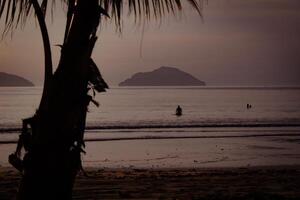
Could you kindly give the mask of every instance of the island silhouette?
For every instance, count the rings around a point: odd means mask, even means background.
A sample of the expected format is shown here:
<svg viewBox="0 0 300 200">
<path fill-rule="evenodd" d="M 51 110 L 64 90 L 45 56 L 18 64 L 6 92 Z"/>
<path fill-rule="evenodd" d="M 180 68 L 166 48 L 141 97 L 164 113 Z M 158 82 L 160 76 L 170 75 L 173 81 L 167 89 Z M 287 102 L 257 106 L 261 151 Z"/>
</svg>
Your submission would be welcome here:
<svg viewBox="0 0 300 200">
<path fill-rule="evenodd" d="M 131 77 L 120 83 L 119 82 L 119 86 L 205 86 L 206 84 L 205 82 L 200 80 L 188 73 L 181 70 L 177 68 L 173 67 L 161 66 L 163 67 L 161 67 L 150 72 L 140 72 L 135 74 Z"/>
<path fill-rule="evenodd" d="M 22 77 L 16 75 L 10 74 L 4 72 L 0 72 L 0 87 L 31 87 L 35 85 L 30 81 Z"/>
</svg>

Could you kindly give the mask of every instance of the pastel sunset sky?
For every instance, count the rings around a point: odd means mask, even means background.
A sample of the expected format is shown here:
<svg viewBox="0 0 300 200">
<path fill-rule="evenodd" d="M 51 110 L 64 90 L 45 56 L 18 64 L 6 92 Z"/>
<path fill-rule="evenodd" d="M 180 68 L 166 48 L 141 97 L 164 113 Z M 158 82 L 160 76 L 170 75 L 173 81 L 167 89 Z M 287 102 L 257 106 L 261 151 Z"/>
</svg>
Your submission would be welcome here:
<svg viewBox="0 0 300 200">
<path fill-rule="evenodd" d="M 203 4 L 203 20 L 188 5 L 181 17 L 175 18 L 171 15 L 160 22 L 150 22 L 145 24 L 144 36 L 141 26 L 134 25 L 132 18 L 124 14 L 122 35 L 116 33 L 114 25 L 108 21 L 104 23 L 99 31 L 99 39 L 93 54 L 94 59 L 108 83 L 113 86 L 137 72 L 150 71 L 161 66 L 174 66 L 192 74 L 210 85 L 259 85 L 263 86 L 280 85 L 300 85 L 300 0 L 209 0 Z M 0 71 L 16 74 L 32 80 L 36 85 L 42 85 L 43 79 L 43 53 L 41 37 L 36 21 L 31 17 L 25 27 L 14 31 L 12 38 L 8 35 L 0 42 Z M 54 45 L 62 43 L 65 21 L 65 14 L 61 6 L 56 9 L 53 23 L 49 18 L 48 24 L 55 66 L 58 62 L 60 49 Z M 3 21 L 1 21 L 0 26 L 3 29 Z"/>
</svg>

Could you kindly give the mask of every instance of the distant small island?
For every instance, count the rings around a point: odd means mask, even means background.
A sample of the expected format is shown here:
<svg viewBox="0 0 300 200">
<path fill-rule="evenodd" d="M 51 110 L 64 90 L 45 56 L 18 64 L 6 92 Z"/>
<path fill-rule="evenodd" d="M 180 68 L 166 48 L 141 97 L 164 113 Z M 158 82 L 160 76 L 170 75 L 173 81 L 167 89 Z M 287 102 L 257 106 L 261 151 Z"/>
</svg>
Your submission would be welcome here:
<svg viewBox="0 0 300 200">
<path fill-rule="evenodd" d="M 205 82 L 200 80 L 189 74 L 174 67 L 169 67 L 163 66 L 150 72 L 141 72 L 134 74 L 131 78 L 127 79 L 119 84 L 119 86 L 206 86 Z"/>
<path fill-rule="evenodd" d="M 19 76 L 2 72 L 0 72 L 0 87 L 29 87 L 34 86 L 34 84 L 28 80 Z"/>
</svg>

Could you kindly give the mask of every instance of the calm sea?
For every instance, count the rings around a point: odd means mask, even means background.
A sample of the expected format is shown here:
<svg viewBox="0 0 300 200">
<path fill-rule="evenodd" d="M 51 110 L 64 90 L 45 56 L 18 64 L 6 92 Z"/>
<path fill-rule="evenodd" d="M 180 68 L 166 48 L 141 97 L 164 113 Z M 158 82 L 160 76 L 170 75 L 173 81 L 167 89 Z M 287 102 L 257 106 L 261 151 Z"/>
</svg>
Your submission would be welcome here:
<svg viewBox="0 0 300 200">
<path fill-rule="evenodd" d="M 118 167 L 127 166 L 147 167 L 151 166 L 166 167 L 188 167 L 270 165 L 299 164 L 300 102 L 300 89 L 292 88 L 217 88 L 207 87 L 203 88 L 185 87 L 181 88 L 175 87 L 122 88 L 111 88 L 107 93 L 98 94 L 96 99 L 102 105 L 98 108 L 90 104 L 87 122 L 87 129 L 85 136 L 86 141 L 94 141 L 87 143 L 86 151 L 88 152 L 83 158 L 85 166 Z M 41 94 L 41 88 L 35 87 L 31 88 L 0 88 L 0 165 L 9 166 L 7 159 L 8 155 L 15 150 L 19 130 L 21 126 L 21 119 L 33 115 L 39 103 Z M 183 114 L 180 118 L 174 114 L 178 104 L 183 108 Z M 247 104 L 251 104 L 252 108 L 247 110 Z"/>
<path fill-rule="evenodd" d="M 89 110 L 87 122 L 88 128 L 98 129 L 117 128 L 158 128 L 195 127 L 250 126 L 290 126 L 300 125 L 300 89 L 294 88 L 237 88 L 229 87 L 225 88 L 209 87 L 118 87 L 107 90 L 109 92 L 98 94 L 95 98 L 100 104 L 99 109 L 93 105 L 89 105 Z M 41 95 L 41 88 L 37 87 L 28 88 L 8 87 L 2 87 L 0 90 L 0 132 L 4 132 L 8 129 L 20 128 L 22 118 L 25 118 L 33 115 L 39 103 Z M 180 118 L 175 115 L 175 110 L 178 104 L 183 108 L 183 114 Z M 246 104 L 251 104 L 252 108 L 248 110 Z"/>
</svg>

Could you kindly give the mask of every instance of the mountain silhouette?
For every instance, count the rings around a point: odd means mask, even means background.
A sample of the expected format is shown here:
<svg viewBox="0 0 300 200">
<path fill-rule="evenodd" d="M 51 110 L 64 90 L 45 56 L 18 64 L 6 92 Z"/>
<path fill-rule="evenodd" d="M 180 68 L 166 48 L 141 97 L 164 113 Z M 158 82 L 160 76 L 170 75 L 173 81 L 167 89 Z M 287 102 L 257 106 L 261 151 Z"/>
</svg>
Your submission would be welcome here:
<svg viewBox="0 0 300 200">
<path fill-rule="evenodd" d="M 0 72 L 0 87 L 29 87 L 34 86 L 34 84 L 28 80 L 19 76 L 2 72 Z"/>
<path fill-rule="evenodd" d="M 141 72 L 134 74 L 131 78 L 127 79 L 119 84 L 119 86 L 204 86 L 206 83 L 202 81 L 189 74 L 174 67 L 169 67 L 163 66 L 150 72 Z"/>
</svg>

